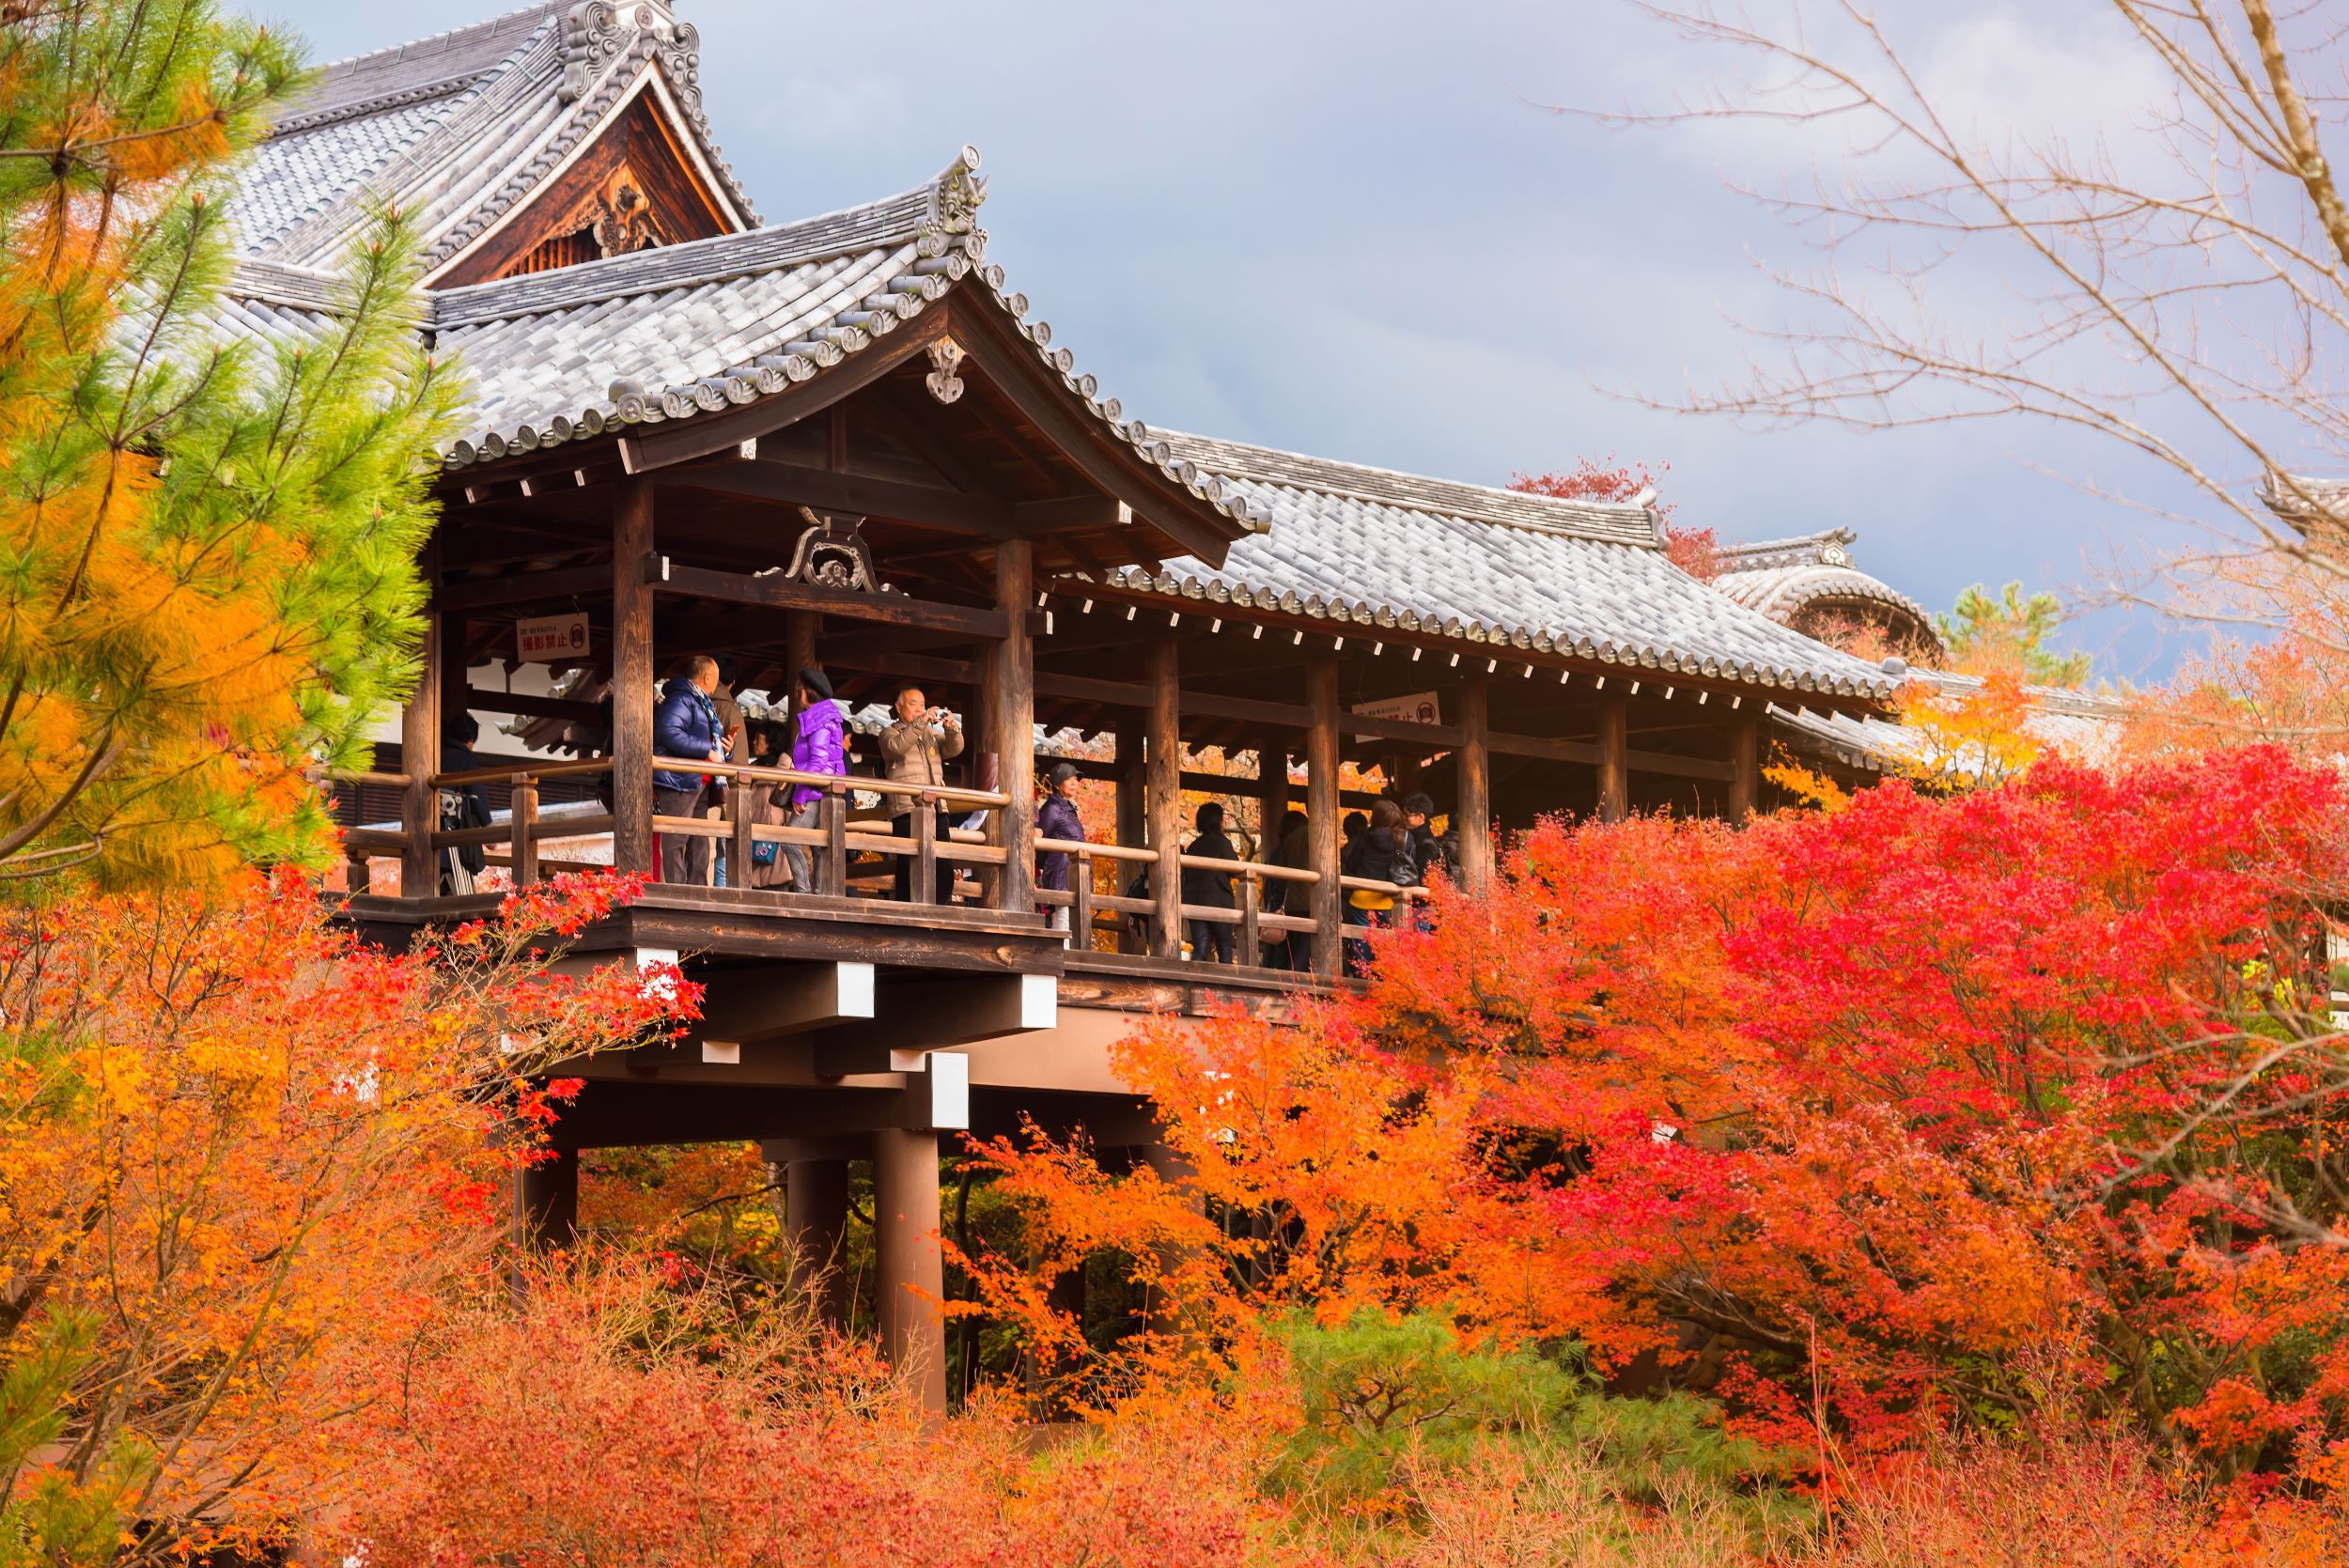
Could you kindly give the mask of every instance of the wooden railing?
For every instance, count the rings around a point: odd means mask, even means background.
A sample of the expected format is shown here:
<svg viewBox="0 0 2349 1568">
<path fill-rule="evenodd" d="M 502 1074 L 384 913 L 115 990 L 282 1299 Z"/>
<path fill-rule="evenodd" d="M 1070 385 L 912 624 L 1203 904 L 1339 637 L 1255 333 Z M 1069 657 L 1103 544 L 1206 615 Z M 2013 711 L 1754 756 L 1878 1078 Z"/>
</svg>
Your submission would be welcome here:
<svg viewBox="0 0 2349 1568">
<path fill-rule="evenodd" d="M 708 838 L 727 844 L 732 885 L 747 885 L 758 844 L 800 846 L 809 856 L 813 893 L 841 897 L 886 887 L 894 877 L 852 878 L 852 858 L 910 859 L 909 897 L 914 904 L 935 904 L 941 867 L 1002 868 L 1007 852 L 987 832 L 957 828 L 937 836 L 937 811 L 1000 813 L 1012 804 L 1003 793 L 758 766 L 655 757 L 654 770 L 724 779 L 730 782 L 722 817 L 653 816 L 655 834 Z M 576 761 L 502 765 L 435 774 L 434 789 L 506 784 L 511 790 L 508 821 L 479 828 L 429 831 L 431 851 L 479 845 L 523 887 L 554 870 L 583 869 L 589 862 L 547 859 L 546 845 L 610 836 L 615 822 L 609 812 L 546 817 L 540 812 L 540 788 L 547 780 L 608 776 L 609 757 Z M 1118 933 L 1123 917 L 1137 916 L 1151 951 L 1181 952 L 1182 934 L 1159 931 L 1159 901 L 1096 889 L 1098 864 L 1156 866 L 1161 858 L 1153 848 L 1040 837 L 1032 845 L 1036 854 L 1065 853 L 1072 860 L 1068 890 L 1036 890 L 1038 906 L 1069 909 L 1069 927 L 1085 946 L 1096 932 Z M 1174 874 L 1205 872 L 1233 878 L 1233 906 L 1176 903 L 1175 917 L 1185 930 L 1194 923 L 1235 926 L 1237 961 L 1258 966 L 1267 933 L 1312 937 L 1318 927 L 1310 914 L 1267 908 L 1266 884 L 1310 890 L 1322 880 L 1313 869 L 1186 854 L 1178 856 Z M 753 820 L 750 795 L 757 785 L 817 791 L 817 821 L 802 828 Z M 344 834 L 355 891 L 365 891 L 368 858 L 403 856 L 411 841 L 407 830 L 354 828 Z M 405 773 L 334 770 L 318 776 L 335 785 L 406 789 L 412 780 Z M 1342 876 L 1340 896 L 1359 891 L 1388 894 L 1401 904 L 1425 898 L 1426 889 Z M 869 829 L 910 815 L 910 835 Z M 851 799 L 858 794 L 880 796 L 881 806 L 858 811 Z M 1346 936 L 1371 939 L 1376 930 L 1347 925 Z"/>
<path fill-rule="evenodd" d="M 654 770 L 725 778 L 736 785 L 770 784 L 794 790 L 811 788 L 818 791 L 817 825 L 804 829 L 754 822 L 745 813 L 747 789 L 729 787 L 723 821 L 655 815 L 655 832 L 727 839 L 730 865 L 746 869 L 753 863 L 754 845 L 764 842 L 805 846 L 817 887 L 803 891 L 846 897 L 849 892 L 848 863 L 850 853 L 911 858 L 910 899 L 916 904 L 935 903 L 938 866 L 1002 867 L 1007 852 L 980 831 L 951 831 L 944 842 L 936 837 L 936 806 L 993 813 L 1009 806 L 1009 798 L 998 792 L 900 783 L 882 779 L 809 773 L 783 768 L 654 758 Z M 910 836 L 858 831 L 860 824 L 910 815 Z M 881 795 L 885 803 L 879 812 L 852 815 L 848 798 L 858 793 Z"/>
<path fill-rule="evenodd" d="M 1237 962 L 1259 965 L 1265 931 L 1312 936 L 1318 924 L 1311 916 L 1287 913 L 1266 910 L 1262 886 L 1269 881 L 1299 888 L 1312 888 L 1321 881 L 1320 874 L 1310 869 L 1186 854 L 1177 857 L 1179 872 L 1203 871 L 1231 876 L 1236 883 L 1234 907 L 1178 903 L 1176 918 L 1186 926 L 1193 923 L 1235 925 Z M 1037 890 L 1038 904 L 1070 909 L 1069 929 L 1088 940 L 1092 933 L 1120 929 L 1114 919 L 1105 927 L 1097 922 L 1101 914 L 1140 916 L 1144 932 L 1166 950 L 1179 950 L 1179 939 L 1166 942 L 1158 928 L 1159 904 L 1155 898 L 1098 893 L 1095 886 L 1097 862 L 1155 866 L 1161 859 L 1156 850 L 1086 841 L 1041 838 L 1034 842 L 1038 854 L 1060 852 L 1072 857 L 1068 891 Z M 1426 897 L 1426 889 L 1356 877 L 1340 877 L 1341 890 L 1384 893 L 1403 903 Z"/>
</svg>

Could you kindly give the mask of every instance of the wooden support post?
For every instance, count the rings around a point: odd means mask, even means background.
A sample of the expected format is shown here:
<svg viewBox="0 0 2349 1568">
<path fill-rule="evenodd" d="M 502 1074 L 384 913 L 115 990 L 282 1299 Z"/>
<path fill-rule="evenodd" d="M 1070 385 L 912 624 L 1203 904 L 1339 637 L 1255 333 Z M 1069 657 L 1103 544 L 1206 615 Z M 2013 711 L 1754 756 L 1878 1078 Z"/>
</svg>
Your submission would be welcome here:
<svg viewBox="0 0 2349 1568">
<path fill-rule="evenodd" d="M 999 788 L 1010 801 L 998 815 L 1000 841 L 1007 852 L 995 907 L 1009 913 L 1034 911 L 1034 675 L 1027 613 L 1033 595 L 1032 547 L 1025 538 L 1000 542 L 996 551 L 997 606 L 1007 617 L 1008 630 L 997 650 L 992 717 L 1000 776 Z"/>
<path fill-rule="evenodd" d="M 1742 823 L 1751 817 L 1757 809 L 1759 791 L 1759 724 L 1754 718 L 1741 717 L 1733 722 L 1730 737 L 1730 759 L 1732 769 L 1727 800 L 1728 816 L 1734 822 Z"/>
<path fill-rule="evenodd" d="M 402 767 L 409 780 L 402 796 L 402 821 L 406 838 L 401 862 L 401 894 L 408 898 L 428 898 L 439 895 L 439 858 L 432 846 L 432 834 L 438 825 L 438 797 L 431 780 L 439 768 L 441 725 L 439 713 L 443 683 L 442 613 L 428 600 L 419 656 L 422 663 L 416 684 L 402 713 Z M 439 548 L 436 541 L 428 545 L 419 565 L 429 594 L 438 595 Z"/>
<path fill-rule="evenodd" d="M 1597 707 L 1597 740 L 1601 754 L 1598 766 L 1598 814 L 1602 822 L 1621 822 L 1628 813 L 1627 776 L 1627 704 L 1621 699 L 1604 699 Z"/>
<path fill-rule="evenodd" d="M 728 858 L 730 885 L 737 888 L 751 887 L 754 840 L 753 832 L 754 818 L 748 807 L 750 787 L 739 781 L 726 791 L 723 811 L 731 831 Z"/>
<path fill-rule="evenodd" d="M 821 854 L 821 871 L 817 877 L 819 893 L 838 897 L 847 895 L 847 798 L 840 789 L 828 789 L 821 799 L 819 809 L 819 824 L 826 836 Z"/>
<path fill-rule="evenodd" d="M 537 789 L 536 783 L 528 774 L 518 774 L 513 781 L 509 816 L 510 857 L 513 884 L 518 889 L 532 886 L 538 880 L 537 819 Z"/>
<path fill-rule="evenodd" d="M 1269 737 L 1261 737 L 1255 746 L 1258 773 L 1256 791 L 1259 819 L 1257 862 L 1269 862 L 1279 845 L 1289 797 L 1286 745 Z"/>
<path fill-rule="evenodd" d="M 516 1181 L 516 1228 L 521 1241 L 533 1248 L 568 1249 L 576 1243 L 580 1164 L 578 1150 L 554 1149 L 546 1157 L 521 1169 Z"/>
<path fill-rule="evenodd" d="M 790 1250 L 789 1279 L 795 1289 L 813 1294 L 822 1321 L 843 1332 L 848 1328 L 851 1312 L 851 1286 L 843 1248 L 848 1212 L 848 1162 L 844 1159 L 799 1159 L 785 1165 L 786 1224 Z"/>
<path fill-rule="evenodd" d="M 817 664 L 817 643 L 821 615 L 812 611 L 788 611 L 786 615 L 786 662 L 789 666 L 786 678 L 786 688 L 793 692 L 792 710 L 796 719 L 796 686 L 800 670 Z"/>
<path fill-rule="evenodd" d="M 1261 930 L 1260 926 L 1261 885 L 1259 877 L 1252 873 L 1239 877 L 1240 914 L 1236 962 L 1254 968 L 1262 964 Z"/>
<path fill-rule="evenodd" d="M 647 478 L 623 480 L 615 502 L 613 535 L 613 734 L 614 867 L 618 872 L 656 875 L 652 773 L 655 660 L 651 590 L 644 567 L 654 547 L 654 488 Z"/>
<path fill-rule="evenodd" d="M 913 800 L 908 819 L 913 841 L 910 892 L 912 902 L 925 905 L 937 902 L 937 812 L 935 807 Z"/>
<path fill-rule="evenodd" d="M 874 1134 L 878 1314 L 884 1353 L 894 1366 L 911 1369 L 927 1409 L 943 1413 L 947 1393 L 943 1327 L 940 1307 L 943 1297 L 938 1136 L 934 1131 L 882 1129 Z"/>
<path fill-rule="evenodd" d="M 1114 843 L 1125 847 L 1142 847 L 1147 843 L 1147 768 L 1142 727 L 1130 719 L 1116 733 Z"/>
<path fill-rule="evenodd" d="M 1094 908 L 1094 862 L 1089 854 L 1071 854 L 1069 927 L 1072 948 L 1079 952 L 1088 952 L 1092 949 Z"/>
<path fill-rule="evenodd" d="M 1312 935 L 1312 969 L 1324 976 L 1340 974 L 1343 966 L 1342 892 L 1340 887 L 1339 713 L 1339 670 L 1333 660 L 1314 663 L 1307 676 L 1311 725 L 1307 739 L 1307 810 L 1309 821 L 1310 866 L 1320 877 L 1312 889 L 1310 906 L 1315 925 Z"/>
<path fill-rule="evenodd" d="M 1455 823 L 1460 848 L 1459 877 L 1464 892 L 1479 896 L 1490 890 L 1493 872 L 1492 817 L 1488 734 L 1488 690 L 1484 680 L 1470 680 L 1461 688 L 1459 721 L 1464 742 L 1455 754 L 1456 779 Z"/>
<path fill-rule="evenodd" d="M 1158 856 L 1152 866 L 1151 885 L 1154 907 L 1153 952 L 1160 957 L 1178 957 L 1182 955 L 1180 849 L 1180 790 L 1179 684 L 1177 646 L 1172 640 L 1163 638 L 1150 644 L 1145 654 L 1146 681 L 1151 696 L 1147 742 L 1147 845 Z"/>
</svg>

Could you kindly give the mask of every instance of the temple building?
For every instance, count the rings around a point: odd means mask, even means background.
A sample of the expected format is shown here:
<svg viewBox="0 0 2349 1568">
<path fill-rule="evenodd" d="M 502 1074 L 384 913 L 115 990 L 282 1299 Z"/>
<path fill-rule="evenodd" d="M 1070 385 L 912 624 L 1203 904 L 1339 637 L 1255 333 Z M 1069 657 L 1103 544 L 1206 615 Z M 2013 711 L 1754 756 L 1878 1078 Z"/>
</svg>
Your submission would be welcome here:
<svg viewBox="0 0 2349 1568">
<path fill-rule="evenodd" d="M 1391 794 L 1426 792 L 1458 838 L 1454 876 L 1473 890 L 1491 878 L 1497 835 L 1550 814 L 1613 818 L 1641 809 L 1737 818 L 1773 803 L 1759 766 L 1770 716 L 1852 726 L 1882 714 L 1902 675 L 1805 635 L 1806 614 L 1863 614 L 1906 646 L 1933 636 L 1921 610 L 1849 567 L 1844 535 L 1752 548 L 1711 585 L 1674 566 L 1650 505 L 1552 499 L 1159 429 L 1102 387 L 989 255 L 980 155 L 964 147 L 904 191 L 845 211 L 765 224 L 722 154 L 703 108 L 696 30 L 659 1 L 564 0 L 337 64 L 259 151 L 241 193 L 229 327 L 271 345 L 319 331 L 336 306 L 333 269 L 381 201 L 420 217 L 428 268 L 418 329 L 470 381 L 466 427 L 441 455 L 441 524 L 420 565 L 431 593 L 425 677 L 368 777 L 348 782 L 352 922 L 385 942 L 487 908 L 499 886 L 581 863 L 655 873 L 661 840 L 702 839 L 736 874 L 662 883 L 586 934 L 580 955 L 618 963 L 678 957 L 709 987 L 706 1019 L 683 1045 L 582 1063 L 588 1084 L 521 1202 L 529 1224 L 560 1234 L 571 1222 L 579 1150 L 618 1144 L 757 1139 L 785 1166 L 793 1234 L 818 1259 L 846 1223 L 848 1160 L 873 1162 L 883 1339 L 943 1396 L 937 1232 L 941 1134 L 1082 1125 L 1101 1149 L 1154 1158 L 1154 1123 L 1109 1069 L 1107 1048 L 1141 1017 L 1239 1006 L 1268 1013 L 1346 983 L 1346 944 L 1376 945 L 1349 910 L 1410 893 L 1346 871 L 1342 819 Z M 969 743 L 941 789 L 686 757 L 692 774 L 733 781 L 723 809 L 657 813 L 656 688 L 703 654 L 731 659 L 739 691 L 787 705 L 798 670 L 820 669 L 836 702 L 867 710 L 910 681 L 963 717 Z M 1078 843 L 1036 834 L 1037 773 L 1072 751 L 1115 802 Z M 1237 862 L 1185 853 L 1186 791 L 1237 802 L 1264 841 Z M 808 879 L 786 889 L 740 885 L 770 846 L 804 857 Z M 770 784 L 811 799 L 805 825 L 764 821 L 741 804 Z M 443 892 L 444 855 L 470 846 L 494 868 L 475 891 Z M 490 826 L 443 826 L 443 791 L 485 791 Z M 489 734 L 461 769 L 443 766 L 459 713 Z M 1039 849 L 1076 861 L 1066 891 L 1036 886 Z M 1289 810 L 1304 814 L 1302 853 L 1277 864 L 1274 841 Z M 1186 873 L 1229 889 L 1230 904 L 1186 902 Z M 1202 928 L 1228 928 L 1236 962 L 1207 962 Z"/>
</svg>

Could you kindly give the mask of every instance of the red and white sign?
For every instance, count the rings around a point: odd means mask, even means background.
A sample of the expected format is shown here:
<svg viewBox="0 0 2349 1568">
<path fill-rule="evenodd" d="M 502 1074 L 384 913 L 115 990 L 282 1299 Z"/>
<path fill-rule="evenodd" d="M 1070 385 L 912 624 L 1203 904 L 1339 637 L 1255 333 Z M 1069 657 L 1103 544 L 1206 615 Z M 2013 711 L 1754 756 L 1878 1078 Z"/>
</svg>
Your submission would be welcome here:
<svg viewBox="0 0 2349 1568">
<path fill-rule="evenodd" d="M 1354 704 L 1350 711 L 1360 715 L 1430 724 L 1441 723 L 1439 693 L 1423 692 Z M 1371 737 L 1356 736 L 1358 741 Z"/>
<path fill-rule="evenodd" d="M 589 620 L 584 613 L 565 615 L 524 619 L 517 625 L 518 657 L 522 662 L 544 662 L 584 657 L 589 650 Z"/>
</svg>

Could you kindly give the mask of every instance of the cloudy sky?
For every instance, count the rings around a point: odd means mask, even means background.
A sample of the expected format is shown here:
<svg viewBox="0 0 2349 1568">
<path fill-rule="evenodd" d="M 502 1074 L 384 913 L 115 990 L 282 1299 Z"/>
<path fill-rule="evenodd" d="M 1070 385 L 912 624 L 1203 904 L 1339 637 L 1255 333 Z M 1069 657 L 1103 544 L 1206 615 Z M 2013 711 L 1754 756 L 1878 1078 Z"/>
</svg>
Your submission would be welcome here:
<svg viewBox="0 0 2349 1568">
<path fill-rule="evenodd" d="M 1672 465 L 1661 487 L 1682 520 L 1746 539 L 1851 525 L 1861 564 L 1935 607 L 1977 580 L 2088 591 L 2106 558 L 2174 542 L 2080 490 L 2139 481 L 2107 450 L 2023 427 L 1981 425 L 1894 434 L 1741 427 L 1639 407 L 1622 394 L 1672 395 L 1736 376 L 1753 350 L 1732 324 L 1785 315 L 1755 261 L 1799 262 L 1800 243 L 1723 181 L 1802 175 L 1820 152 L 1801 137 L 1709 126 L 1626 132 L 1546 107 L 1657 103 L 1701 88 L 1718 66 L 1620 0 L 1190 0 L 1147 5 L 1057 0 L 860 5 L 787 0 L 682 0 L 677 10 L 702 29 L 705 99 L 723 146 L 770 222 L 855 204 L 922 182 L 971 142 L 984 154 L 990 252 L 1103 386 L 1148 423 L 1486 483 L 1608 453 Z M 1965 113 L 2028 122 L 2123 119 L 2139 85 L 2083 4 L 1888 4 L 1883 15 Z M 499 0 L 410 0 L 397 7 L 284 0 L 270 9 L 332 59 L 480 19 Z M 2153 616 L 2112 610 L 2087 615 L 2067 633 L 2116 675 L 2159 674 L 2179 645 Z M 2004 308 L 1996 277 L 1969 281 L 1983 312 Z"/>
</svg>

